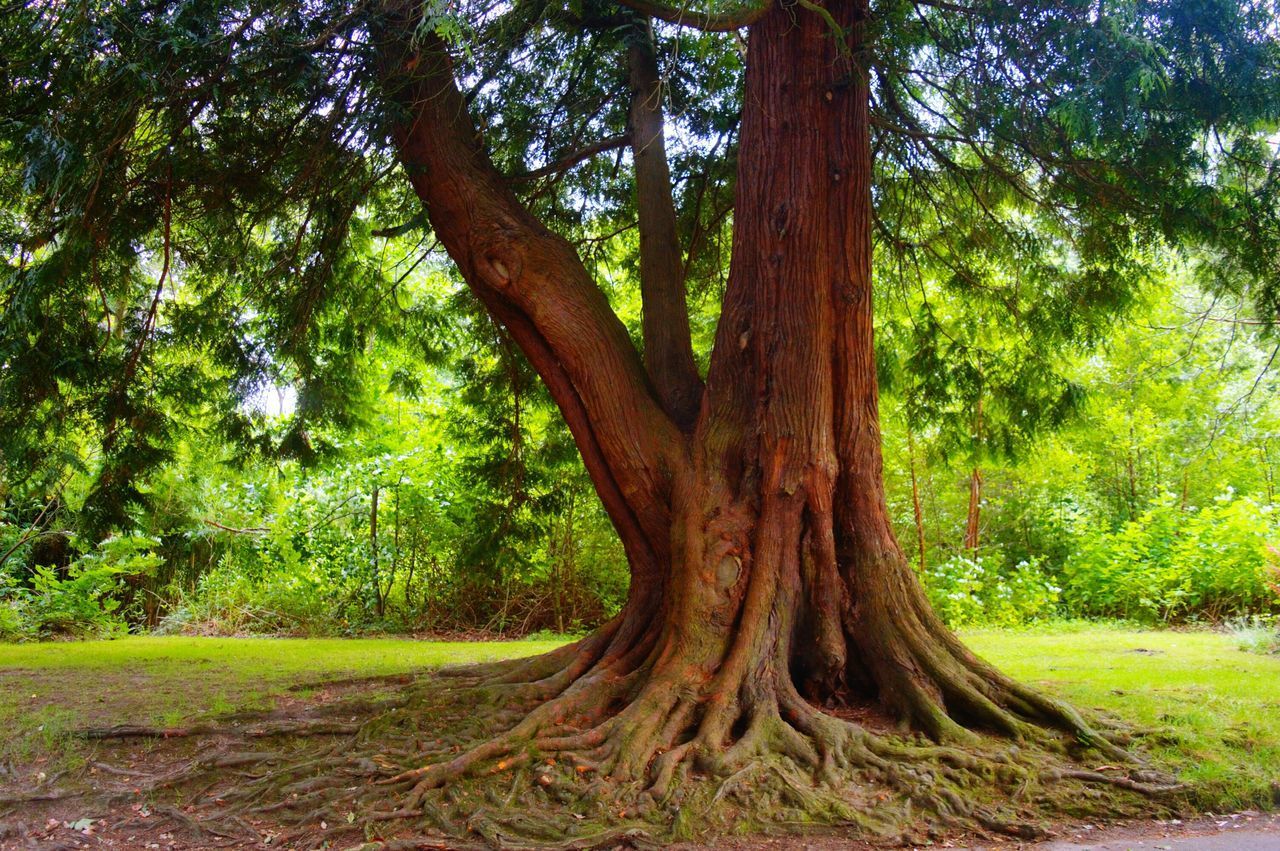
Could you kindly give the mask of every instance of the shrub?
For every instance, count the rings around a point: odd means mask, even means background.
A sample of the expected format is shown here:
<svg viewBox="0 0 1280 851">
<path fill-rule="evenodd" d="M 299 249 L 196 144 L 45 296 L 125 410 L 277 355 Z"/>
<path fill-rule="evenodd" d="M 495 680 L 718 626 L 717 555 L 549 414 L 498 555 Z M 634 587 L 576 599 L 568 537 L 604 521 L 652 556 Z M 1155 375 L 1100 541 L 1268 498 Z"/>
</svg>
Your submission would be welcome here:
<svg viewBox="0 0 1280 851">
<path fill-rule="evenodd" d="M 0 638 L 11 640 L 34 637 L 107 637 L 128 631 L 121 601 L 127 583 L 149 574 L 163 562 L 153 551 L 159 544 L 156 539 L 139 535 L 109 537 L 62 571 L 46 566 L 36 566 L 29 578 L 29 588 L 12 582 L 0 587 Z"/>
<path fill-rule="evenodd" d="M 1276 520 L 1271 509 L 1246 498 L 1234 498 L 1229 492 L 1204 509 L 1181 509 L 1169 495 L 1115 532 L 1081 535 L 1081 545 L 1064 566 L 1064 600 L 1071 613 L 1087 616 L 1120 617 L 1150 624 L 1202 618 L 1214 621 L 1274 610 L 1278 599 L 1269 586 L 1268 538 L 1274 537 Z"/>
<path fill-rule="evenodd" d="M 0 642 L 17 642 L 30 637 L 26 622 L 23 617 L 19 602 L 11 599 L 11 600 L 0 601 Z"/>
<path fill-rule="evenodd" d="M 341 600 L 335 599 L 335 589 L 322 580 L 311 566 L 292 561 L 288 567 L 248 573 L 240 561 L 227 554 L 215 568 L 203 576 L 194 592 L 180 595 L 174 608 L 161 622 L 156 631 L 161 634 L 186 633 L 229 635 L 248 633 L 303 635 L 340 634 L 344 625 L 338 618 Z"/>
<path fill-rule="evenodd" d="M 959 554 L 929 569 L 924 579 L 926 590 L 934 607 L 945 622 L 954 627 L 974 625 L 1018 625 L 1049 616 L 1055 611 L 1060 589 L 1045 576 L 1039 559 L 1022 560 L 1009 569 L 1003 568 L 998 557 Z"/>
</svg>

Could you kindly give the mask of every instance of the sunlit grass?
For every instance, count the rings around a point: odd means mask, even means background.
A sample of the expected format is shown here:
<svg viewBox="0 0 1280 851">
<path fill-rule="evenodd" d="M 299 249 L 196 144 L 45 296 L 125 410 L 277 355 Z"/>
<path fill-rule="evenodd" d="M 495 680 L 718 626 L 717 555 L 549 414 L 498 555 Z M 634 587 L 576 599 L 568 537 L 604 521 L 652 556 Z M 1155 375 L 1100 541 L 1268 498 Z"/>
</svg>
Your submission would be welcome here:
<svg viewBox="0 0 1280 851">
<path fill-rule="evenodd" d="M 1198 786 L 1197 798 L 1205 807 L 1221 809 L 1280 805 L 1280 662 L 1280 657 L 1244 652 L 1234 635 L 1206 632 L 1137 631 L 1100 628 L 1087 630 L 1071 627 L 1063 631 L 972 630 L 963 634 L 968 645 L 1015 677 L 1055 693 L 1081 707 L 1104 712 L 1151 732 L 1143 738 L 1146 751 L 1154 762 L 1176 770 L 1183 779 Z"/>
<path fill-rule="evenodd" d="M 483 642 L 434 642 L 388 639 L 287 639 L 156 637 L 134 637 L 119 640 L 0 645 L 0 730 L 0 758 L 21 761 L 37 753 L 75 747 L 63 733 L 79 727 L 130 723 L 175 725 L 190 717 L 266 707 L 292 686 L 334 679 L 391 675 L 440 666 L 537 654 L 559 646 L 559 641 Z"/>
</svg>

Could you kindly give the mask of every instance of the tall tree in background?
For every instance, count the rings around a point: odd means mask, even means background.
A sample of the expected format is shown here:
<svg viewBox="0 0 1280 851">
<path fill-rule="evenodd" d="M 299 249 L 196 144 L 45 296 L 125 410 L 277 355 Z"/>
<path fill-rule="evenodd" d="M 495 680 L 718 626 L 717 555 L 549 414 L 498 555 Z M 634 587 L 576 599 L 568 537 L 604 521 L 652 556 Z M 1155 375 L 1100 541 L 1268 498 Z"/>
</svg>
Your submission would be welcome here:
<svg viewBox="0 0 1280 851">
<path fill-rule="evenodd" d="M 321 409 L 359 335 L 373 332 L 382 279 L 353 256 L 348 239 L 369 240 L 361 216 L 372 210 L 416 220 L 392 175 L 396 161 L 466 285 L 527 357 L 562 412 L 631 563 L 631 595 L 621 615 L 578 644 L 494 674 L 534 704 L 521 721 L 475 748 L 399 775 L 426 790 L 533 750 L 582 754 L 612 783 L 644 781 L 660 794 L 690 766 L 725 774 L 753 760 L 782 759 L 830 776 L 941 757 L 936 749 L 899 744 L 841 716 L 871 708 L 940 742 L 977 745 L 976 729 L 1037 741 L 1053 729 L 1123 757 L 1072 708 L 1013 681 L 976 657 L 936 618 L 888 525 L 883 490 L 872 302 L 873 241 L 893 268 L 943 276 L 953 293 L 1003 306 L 1009 327 L 1040 341 L 1078 340 L 1118 313 L 1154 246 L 1195 242 L 1210 245 L 1226 286 L 1252 287 L 1269 312 L 1277 305 L 1277 167 L 1267 138 L 1280 104 L 1274 3 L 1221 0 L 1124 4 L 832 0 L 760 3 L 726 13 L 694 12 L 650 2 L 506 5 L 292 2 L 32 3 L 5 25 L 9 60 L 4 155 L 25 168 L 27 207 L 12 229 L 8 293 L 28 324 L 6 329 L 5 401 L 18 394 L 42 293 L 58 296 L 52 346 L 79 353 L 87 374 L 100 257 L 136 270 L 139 243 L 167 270 L 175 247 L 197 289 L 182 307 L 214 342 L 251 322 L 273 368 L 293 363 Z M 705 378 L 698 368 L 686 302 L 696 237 L 724 224 L 714 202 L 733 188 L 731 259 Z M 582 256 L 611 217 L 637 223 L 643 315 L 638 348 Z M 687 113 L 680 175 L 686 186 L 733 169 L 720 192 L 673 194 L 663 111 L 669 99 Z M 632 179 L 590 157 L 629 145 Z M 943 785 L 918 799 L 943 812 L 964 810 Z M 987 772 L 991 756 L 946 756 L 956 772 Z M 155 330 L 146 307 L 128 332 L 143 351 Z M 681 31 L 746 32 L 744 69 L 728 39 Z M 664 54 L 646 15 L 668 22 L 666 40 L 689 51 Z M 255 309 L 225 318 L 231 288 Z M 118 404 L 103 419 L 109 436 L 122 420 Z M 25 405 L 54 404 L 56 386 Z"/>
</svg>

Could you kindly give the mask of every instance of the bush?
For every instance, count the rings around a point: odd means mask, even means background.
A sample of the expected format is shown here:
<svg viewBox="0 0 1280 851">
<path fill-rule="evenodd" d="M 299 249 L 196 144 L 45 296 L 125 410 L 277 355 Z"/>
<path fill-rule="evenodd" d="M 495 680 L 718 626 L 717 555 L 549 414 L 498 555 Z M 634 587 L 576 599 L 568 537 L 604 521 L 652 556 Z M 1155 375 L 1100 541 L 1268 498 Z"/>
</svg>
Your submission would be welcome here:
<svg viewBox="0 0 1280 851">
<path fill-rule="evenodd" d="M 284 568 L 266 570 L 255 575 L 246 572 L 242 563 L 228 555 L 223 558 L 216 567 L 201 578 L 194 592 L 180 595 L 173 611 L 162 620 L 156 631 L 161 634 L 186 633 L 229 635 L 252 633 L 288 635 L 314 635 L 341 634 L 344 623 L 339 620 L 340 600 L 335 599 L 335 589 L 322 580 L 311 567 L 295 562 Z"/>
<path fill-rule="evenodd" d="M 954 627 L 977 625 L 1018 625 L 1053 615 L 1060 590 L 1045 576 L 1038 558 L 1020 561 L 1010 569 L 1003 569 L 999 557 L 987 556 L 972 557 L 959 554 L 929 569 L 924 579 L 926 590 L 934 608 L 946 623 Z"/>
<path fill-rule="evenodd" d="M 8 600 L 0 602 L 0 642 L 15 642 L 23 640 L 29 637 L 29 632 L 17 600 Z"/>
<path fill-rule="evenodd" d="M 248 488 L 219 490 L 227 502 L 213 513 L 227 520 L 221 531 L 192 533 L 218 542 L 203 549 L 219 556 L 200 576 L 172 582 L 160 590 L 170 605 L 157 630 L 165 633 L 331 635 L 375 633 L 500 633 L 515 636 L 541 630 L 576 632 L 603 623 L 622 607 L 628 582 L 625 558 L 603 512 L 583 498 L 583 484 L 567 504 L 546 507 L 542 525 L 530 525 L 523 537 L 507 537 L 490 547 L 473 547 L 471 527 L 481 522 L 462 509 L 451 519 L 433 494 L 434 480 L 382 489 L 376 538 L 369 527 L 372 502 L 368 491 L 354 491 L 347 480 L 320 475 L 270 493 Z M 368 471 L 347 478 L 364 479 Z"/>
<path fill-rule="evenodd" d="M 1169 495 L 1115 532 L 1082 536 L 1082 545 L 1064 566 L 1064 600 L 1071 613 L 1095 617 L 1118 617 L 1150 624 L 1176 622 L 1199 618 L 1215 621 L 1277 609 L 1277 597 L 1269 583 L 1268 540 L 1276 535 L 1276 519 L 1271 508 L 1227 493 L 1206 509 L 1181 509 Z"/>
<path fill-rule="evenodd" d="M 46 566 L 35 566 L 25 586 L 9 577 L 0 582 L 0 640 L 63 637 L 108 637 L 128 632 L 128 627 L 122 604 L 128 584 L 152 573 L 163 561 L 152 552 L 160 544 L 156 539 L 139 535 L 109 537 L 62 571 Z"/>
</svg>

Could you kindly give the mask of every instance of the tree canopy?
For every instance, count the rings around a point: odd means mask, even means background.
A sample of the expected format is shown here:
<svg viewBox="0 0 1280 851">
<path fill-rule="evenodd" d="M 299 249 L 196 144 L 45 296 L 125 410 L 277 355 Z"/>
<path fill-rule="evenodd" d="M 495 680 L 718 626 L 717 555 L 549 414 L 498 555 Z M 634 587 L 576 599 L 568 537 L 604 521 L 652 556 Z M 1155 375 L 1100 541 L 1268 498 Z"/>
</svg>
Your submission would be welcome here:
<svg viewBox="0 0 1280 851">
<path fill-rule="evenodd" d="M 406 267 L 441 262 L 398 168 L 390 128 L 396 117 L 377 68 L 375 31 L 389 7 L 378 2 L 75 2 L 16 2 L 6 9 L 0 161 L 8 202 L 4 211 L 3 433 L 9 466 L 35 470 L 70 427 L 92 425 L 102 444 L 104 525 L 136 494 L 131 480 L 163 457 L 166 433 L 201 415 L 244 446 L 305 457 L 315 425 L 350 417 L 362 352 L 377 335 L 414 338 L 429 357 L 445 312 L 402 288 Z M 925 402 L 938 410 L 974 392 L 982 359 L 974 329 L 998 322 L 1029 352 L 1006 391 L 1030 393 L 1027 370 L 1064 345 L 1090 340 L 1122 310 L 1163 247 L 1196 245 L 1205 286 L 1247 294 L 1268 317 L 1280 306 L 1276 136 L 1280 95 L 1274 3 L 1178 2 L 1130 3 L 873 3 L 857 67 L 871 79 L 878 282 L 885 293 L 910 300 L 911 369 Z M 442 32 L 457 48 L 458 75 L 491 157 L 538 217 L 576 242 L 596 272 L 637 267 L 636 204 L 623 147 L 630 127 L 627 50 L 646 39 L 643 16 L 621 5 L 523 3 L 427 5 L 421 29 Z M 740 40 L 659 22 L 655 43 L 685 281 L 695 302 L 714 305 L 724 286 L 743 64 Z M 284 383 L 299 390 L 295 421 L 285 433 L 267 434 L 242 403 L 265 386 Z M 705 365 L 715 310 L 694 311 L 696 355 Z"/>
</svg>

